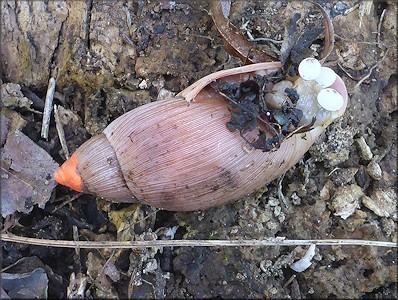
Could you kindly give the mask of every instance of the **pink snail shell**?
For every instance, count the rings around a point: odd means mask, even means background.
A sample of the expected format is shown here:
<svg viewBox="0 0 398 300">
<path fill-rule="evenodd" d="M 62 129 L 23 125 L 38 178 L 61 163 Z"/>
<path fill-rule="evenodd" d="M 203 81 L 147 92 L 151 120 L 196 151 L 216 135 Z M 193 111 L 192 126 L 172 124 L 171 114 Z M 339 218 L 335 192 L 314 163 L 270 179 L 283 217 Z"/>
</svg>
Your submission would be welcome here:
<svg viewBox="0 0 398 300">
<path fill-rule="evenodd" d="M 116 202 L 140 202 L 163 209 L 175 211 L 185 211 L 202 210 L 237 199 L 258 189 L 280 176 L 300 160 L 318 137 L 333 120 L 343 114 L 346 108 L 348 99 L 346 88 L 339 76 L 332 86 L 344 97 L 344 104 L 341 109 L 330 114 L 330 118 L 314 125 L 310 131 L 295 134 L 283 141 L 278 150 L 266 152 L 251 147 L 241 137 L 237 131 L 231 133 L 225 125 L 230 119 L 227 100 L 211 87 L 211 83 L 219 79 L 232 82 L 243 82 L 252 74 L 264 75 L 280 70 L 281 66 L 279 62 L 254 64 L 217 72 L 204 77 L 181 92 L 173 99 L 153 102 L 137 108 L 121 116 L 108 125 L 103 133 L 90 139 L 75 151 L 71 158 L 64 163 L 54 175 L 57 182 L 76 190 L 94 194 Z M 317 93 L 313 90 L 304 88 L 304 93 Z"/>
</svg>

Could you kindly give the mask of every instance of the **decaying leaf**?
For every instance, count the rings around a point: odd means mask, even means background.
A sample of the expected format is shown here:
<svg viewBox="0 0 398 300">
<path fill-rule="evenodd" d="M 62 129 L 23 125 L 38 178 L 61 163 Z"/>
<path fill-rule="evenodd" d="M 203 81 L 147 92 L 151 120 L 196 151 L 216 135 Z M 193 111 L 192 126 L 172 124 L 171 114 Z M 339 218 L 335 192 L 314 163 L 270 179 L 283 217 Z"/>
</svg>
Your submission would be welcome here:
<svg viewBox="0 0 398 300">
<path fill-rule="evenodd" d="M 6 140 L 6 138 L 8 131 L 10 123 L 10 119 L 6 117 L 1 114 L 0 121 L 0 146 L 3 146 Z"/>
<path fill-rule="evenodd" d="M 23 257 L 13 264 L 7 267 L 6 272 L 14 276 L 9 276 L 12 278 L 20 278 L 27 274 L 33 274 L 35 270 L 44 270 L 46 276 L 40 276 L 41 280 L 42 287 L 46 287 L 45 282 L 45 278 L 48 278 L 48 297 L 60 299 L 65 297 L 65 293 L 63 289 L 64 285 L 62 276 L 54 272 L 54 271 L 49 265 L 45 264 L 36 256 L 29 256 L 27 257 Z M 15 282 L 14 287 L 19 290 L 22 287 L 20 285 L 18 289 L 18 284 L 24 284 L 27 282 L 20 281 L 19 283 Z M 33 289 L 37 292 L 39 287 L 34 285 Z M 34 276 L 36 276 L 44 273 L 40 272 Z M 16 253 L 9 255 L 14 256 Z M 34 277 L 29 279 L 34 279 Z M 0 299 L 4 299 L 3 297 Z"/>
<path fill-rule="evenodd" d="M 112 285 L 111 281 L 116 282 L 120 279 L 120 274 L 115 265 L 113 259 L 104 260 L 106 259 L 92 252 L 89 252 L 87 256 L 87 260 L 86 264 L 87 268 L 87 275 L 93 279 L 96 287 L 96 296 L 100 298 L 111 298 L 115 299 L 119 297 L 116 289 Z"/>
<path fill-rule="evenodd" d="M 1 105 L 4 107 L 13 108 L 17 107 L 22 108 L 28 108 L 28 110 L 33 102 L 24 96 L 24 94 L 22 93 L 20 85 L 12 83 L 6 83 L 1 85 Z"/>
<path fill-rule="evenodd" d="M 56 184 L 52 177 L 53 172 L 58 168 L 58 165 L 45 150 L 40 147 L 19 130 L 17 130 L 8 134 L 6 143 L 1 150 L 1 155 L 2 159 L 1 164 L 1 197 L 2 201 L 1 210 L 2 216 L 5 217 L 17 211 L 25 213 L 29 213 L 35 204 L 42 208 L 50 198 L 52 191 Z"/>
<path fill-rule="evenodd" d="M 11 299 L 18 299 L 22 298 L 27 299 L 47 299 L 48 282 L 48 278 L 46 273 L 43 268 L 38 268 L 29 273 L 17 274 L 3 273 L 1 274 L 2 280 L 2 287 Z"/>
<path fill-rule="evenodd" d="M 245 63 L 258 63 L 263 62 L 276 61 L 277 59 L 266 53 L 257 49 L 240 33 L 238 29 L 233 26 L 225 16 L 224 11 L 226 11 L 225 4 L 218 1 L 211 1 L 211 12 L 213 20 L 218 30 L 222 37 L 227 51 L 233 55 L 241 59 Z"/>
</svg>

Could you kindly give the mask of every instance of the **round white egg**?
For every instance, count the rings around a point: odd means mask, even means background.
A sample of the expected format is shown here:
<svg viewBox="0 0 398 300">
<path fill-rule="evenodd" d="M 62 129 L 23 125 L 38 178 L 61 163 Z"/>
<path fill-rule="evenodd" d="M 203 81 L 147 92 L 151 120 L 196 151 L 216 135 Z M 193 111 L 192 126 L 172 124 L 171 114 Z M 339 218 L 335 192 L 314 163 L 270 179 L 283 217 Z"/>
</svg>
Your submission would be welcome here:
<svg viewBox="0 0 398 300">
<path fill-rule="evenodd" d="M 337 76 L 335 72 L 330 68 L 326 67 L 321 67 L 321 71 L 318 77 L 315 78 L 315 81 L 323 88 L 325 88 L 331 86 L 335 81 Z"/>
<path fill-rule="evenodd" d="M 337 111 L 342 108 L 344 104 L 344 100 L 342 96 L 339 92 L 332 88 L 325 88 L 320 91 L 317 96 L 317 100 L 320 106 L 329 111 Z"/>
<path fill-rule="evenodd" d="M 300 76 L 305 80 L 313 80 L 319 76 L 321 72 L 321 65 L 319 61 L 317 59 L 313 58 L 306 58 L 300 62 L 298 69 Z"/>
</svg>

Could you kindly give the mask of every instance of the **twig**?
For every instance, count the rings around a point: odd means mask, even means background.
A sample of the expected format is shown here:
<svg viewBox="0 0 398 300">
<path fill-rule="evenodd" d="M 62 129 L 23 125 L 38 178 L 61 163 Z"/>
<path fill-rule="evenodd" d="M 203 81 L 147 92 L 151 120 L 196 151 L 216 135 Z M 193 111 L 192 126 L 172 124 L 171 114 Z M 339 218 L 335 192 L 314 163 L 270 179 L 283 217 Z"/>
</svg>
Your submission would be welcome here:
<svg viewBox="0 0 398 300">
<path fill-rule="evenodd" d="M 383 61 L 387 54 L 389 49 L 387 49 L 384 54 L 382 58 L 373 66 L 370 69 L 367 75 L 366 75 L 360 80 L 359 81 L 355 86 L 354 88 L 358 88 L 362 83 L 364 81 L 370 77 L 374 69 Z"/>
<path fill-rule="evenodd" d="M 360 41 L 350 38 L 346 38 L 341 36 L 337 34 L 333 34 L 336 35 L 334 36 L 341 40 L 346 41 L 355 42 L 357 44 L 375 45 L 376 45 L 380 44 L 378 42 L 374 42 Z"/>
<path fill-rule="evenodd" d="M 128 44 L 134 47 L 135 47 L 134 43 L 126 34 L 122 33 L 121 34 L 122 36 Z"/>
<path fill-rule="evenodd" d="M 345 16 L 351 13 L 355 10 L 359 8 L 359 3 L 356 4 L 350 8 L 346 9 L 343 13 L 344 17 Z"/>
<path fill-rule="evenodd" d="M 349 70 L 346 70 L 338 61 L 337 64 L 346 75 L 352 79 L 357 81 L 360 80 L 358 77 L 354 76 L 347 71 Z"/>
<path fill-rule="evenodd" d="M 339 167 L 336 167 L 326 176 L 329 177 L 336 171 L 340 169 Z"/>
<path fill-rule="evenodd" d="M 72 230 L 73 228 L 73 237 L 74 241 L 78 241 L 79 239 L 79 235 L 77 226 L 73 225 Z M 77 260 L 80 261 L 80 247 L 76 247 L 75 250 L 75 252 L 78 258 Z"/>
<path fill-rule="evenodd" d="M 264 37 L 260 37 L 262 38 L 250 38 L 249 41 L 257 42 L 260 41 L 266 41 L 271 42 L 275 44 L 281 44 L 284 42 L 282 41 L 273 39 Z"/>
<path fill-rule="evenodd" d="M 43 113 L 42 127 L 41 132 L 41 137 L 47 140 L 48 139 L 48 135 L 50 119 L 52 108 L 53 99 L 55 90 L 55 79 L 51 77 L 49 81 L 49 83 L 45 100 L 45 105 Z"/>
<path fill-rule="evenodd" d="M 57 211 L 66 205 L 72 202 L 82 195 L 84 194 L 80 192 L 80 193 L 75 194 L 73 197 L 66 201 L 63 201 L 59 206 L 54 208 L 54 210 L 50 213 L 53 213 Z"/>
<path fill-rule="evenodd" d="M 215 25 L 223 40 L 225 44 L 225 49 L 233 55 L 241 59 L 242 62 L 248 61 L 250 63 L 254 63 L 276 61 L 277 59 L 272 56 L 253 47 L 253 46 L 239 31 L 223 14 L 222 6 L 220 1 L 210 1 L 211 12 L 211 16 Z"/>
<path fill-rule="evenodd" d="M 326 58 L 330 55 L 333 50 L 335 41 L 334 38 L 334 27 L 328 12 L 319 4 L 315 2 L 311 1 L 309 1 L 319 8 L 323 16 L 325 25 L 325 27 L 324 48 L 320 54 L 319 61 L 320 59 L 321 64 L 323 64 L 326 60 Z"/>
<path fill-rule="evenodd" d="M 296 277 L 296 276 L 294 273 L 284 285 L 283 288 L 285 288 L 290 284 L 291 284 Z"/>
<path fill-rule="evenodd" d="M 318 246 L 335 245 L 367 246 L 390 247 L 397 248 L 397 243 L 380 241 L 349 239 L 330 239 L 298 240 L 288 240 L 283 237 L 270 238 L 262 240 L 175 240 L 163 240 L 141 241 L 79 241 L 53 240 L 32 238 L 3 233 L 0 238 L 1 241 L 51 247 L 72 248 L 78 247 L 87 249 L 100 248 L 108 248 L 112 249 L 119 248 L 140 248 L 163 247 L 229 247 L 248 246 L 252 247 L 257 246 L 291 246 L 316 244 Z"/>
<path fill-rule="evenodd" d="M 104 273 L 105 269 L 112 258 L 114 257 L 116 250 L 113 250 L 110 256 L 102 267 L 100 271 L 97 275 L 96 278 L 91 278 L 93 281 L 88 289 L 89 290 L 95 286 L 95 285 L 99 288 L 101 288 L 101 284 L 98 280 L 103 273 Z"/>
<path fill-rule="evenodd" d="M 285 208 L 288 208 L 288 203 L 286 198 L 283 193 L 282 188 L 282 183 L 286 173 L 285 173 L 279 177 L 278 180 L 277 185 L 278 183 L 278 197 L 281 203 L 282 202 L 284 204 Z"/>
<path fill-rule="evenodd" d="M 202 35 L 190 33 L 186 33 L 182 32 L 181 34 L 183 35 L 196 37 L 201 38 L 207 39 L 211 41 L 214 41 L 214 39 L 209 36 Z"/>
<path fill-rule="evenodd" d="M 132 22 L 132 20 L 131 15 L 129 11 L 128 7 L 124 6 L 126 17 L 127 25 L 130 31 L 131 28 Z"/>
<path fill-rule="evenodd" d="M 58 105 L 54 105 L 54 115 L 57 132 L 58 134 L 62 149 L 67 160 L 68 159 L 69 159 L 70 154 L 69 153 L 66 142 L 65 135 L 62 124 L 60 119 L 59 112 L 57 106 Z"/>
<path fill-rule="evenodd" d="M 380 19 L 378 26 L 377 37 L 377 44 L 380 44 L 380 37 L 381 31 L 381 27 L 384 17 L 386 10 L 387 9 L 384 9 L 381 14 Z"/>
</svg>

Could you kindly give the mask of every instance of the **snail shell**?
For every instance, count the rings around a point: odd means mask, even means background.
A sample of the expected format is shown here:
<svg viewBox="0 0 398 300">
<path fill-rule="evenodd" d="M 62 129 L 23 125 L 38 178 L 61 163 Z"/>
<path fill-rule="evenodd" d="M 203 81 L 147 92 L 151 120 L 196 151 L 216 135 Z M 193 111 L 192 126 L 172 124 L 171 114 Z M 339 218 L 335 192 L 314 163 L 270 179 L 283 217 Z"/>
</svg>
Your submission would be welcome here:
<svg viewBox="0 0 398 300">
<path fill-rule="evenodd" d="M 220 79 L 227 82 L 243 82 L 252 74 L 266 75 L 282 68 L 279 62 L 255 64 L 218 72 L 209 75 L 196 82 L 172 99 L 153 102 L 137 108 L 116 119 L 99 135 L 92 138 L 83 144 L 60 168 L 54 175 L 56 181 L 77 191 L 92 193 L 117 202 L 133 202 L 137 201 L 163 209 L 175 211 L 188 211 L 205 209 L 231 201 L 260 188 L 284 173 L 300 159 L 329 124 L 344 113 L 347 103 L 347 90 L 339 76 L 333 86 L 344 97 L 344 105 L 339 111 L 326 113 L 318 119 L 310 131 L 295 134 L 284 140 L 276 151 L 263 152 L 248 145 L 237 131 L 230 132 L 225 125 L 230 119 L 227 100 L 211 87 L 213 83 Z M 310 98 L 311 105 L 303 104 L 303 110 L 307 109 L 312 113 L 321 113 L 315 99 L 319 89 L 307 85 L 298 79 L 294 84 L 301 98 Z M 257 136 L 255 132 L 250 132 L 253 136 Z"/>
</svg>

